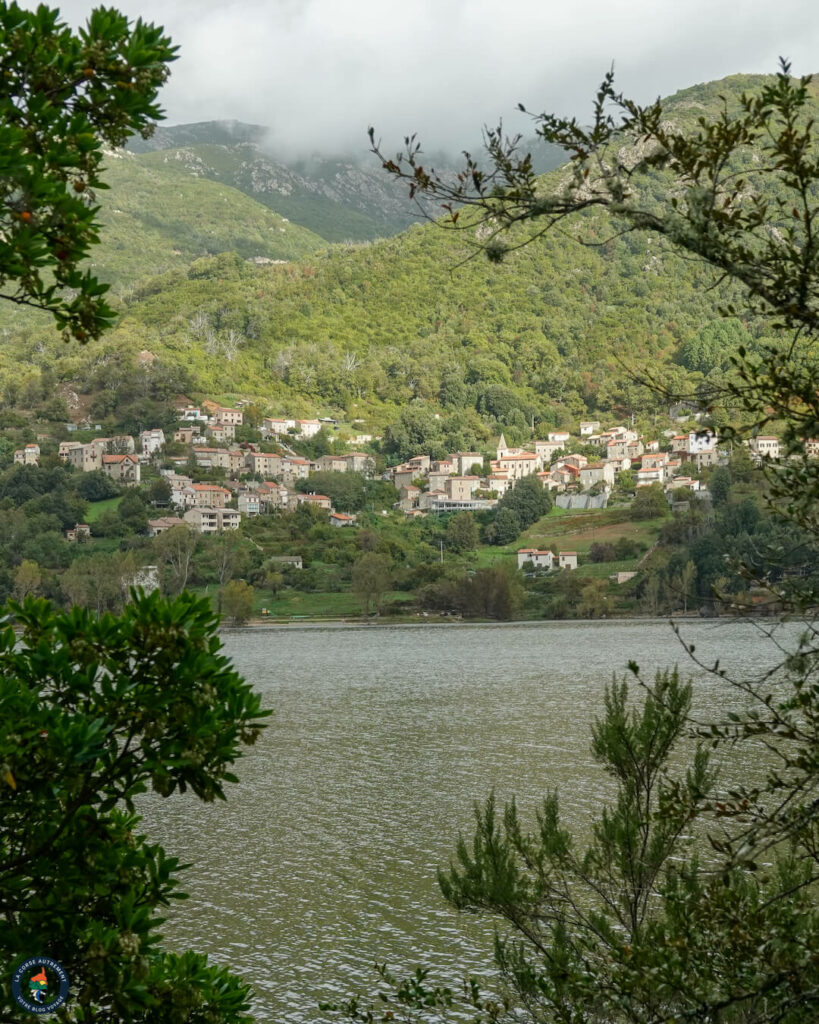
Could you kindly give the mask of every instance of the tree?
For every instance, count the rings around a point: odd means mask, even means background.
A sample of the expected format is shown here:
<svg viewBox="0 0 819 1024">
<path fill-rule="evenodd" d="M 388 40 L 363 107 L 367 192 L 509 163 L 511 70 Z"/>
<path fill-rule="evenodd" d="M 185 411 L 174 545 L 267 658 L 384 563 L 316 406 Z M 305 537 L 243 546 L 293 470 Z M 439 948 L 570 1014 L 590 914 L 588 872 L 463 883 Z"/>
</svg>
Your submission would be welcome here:
<svg viewBox="0 0 819 1024">
<path fill-rule="evenodd" d="M 478 530 L 473 516 L 471 512 L 466 511 L 455 514 L 449 521 L 446 528 L 446 540 L 448 547 L 459 552 L 475 550 L 478 542 Z"/>
<path fill-rule="evenodd" d="M 659 815 L 639 812 L 644 826 L 676 818 L 686 833 L 698 817 L 717 857 L 708 871 L 693 857 L 669 867 L 662 884 L 640 890 L 659 904 L 638 936 L 624 919 L 609 923 L 630 883 L 622 882 L 612 899 L 598 882 L 591 889 L 607 906 L 587 916 L 584 886 L 598 881 L 597 868 L 624 868 L 628 879 L 642 878 L 641 859 L 652 840 L 617 850 L 612 844 L 631 833 L 624 821 L 605 815 L 596 835 L 609 843 L 584 861 L 562 892 L 561 904 L 535 902 L 565 877 L 564 842 L 546 805 L 533 844 L 519 831 L 514 813 L 505 818 L 502 835 L 489 814 L 476 830 L 472 857 L 461 856 L 464 871 L 444 878 L 444 890 L 467 906 L 509 921 L 520 937 L 519 945 L 496 944 L 496 960 L 514 1005 L 481 1000 L 476 984 L 466 990 L 483 1019 L 495 1021 L 508 1009 L 515 1020 L 649 1022 L 695 1020 L 794 1024 L 815 1019 L 819 1004 L 817 882 L 819 878 L 819 695 L 815 683 L 819 654 L 815 629 L 808 625 L 796 652 L 788 652 L 777 671 L 752 679 L 734 677 L 718 662 L 708 669 L 746 695 L 746 710 L 703 727 L 716 746 L 761 739 L 774 761 L 765 781 L 703 799 L 707 786 L 692 783 L 699 761 L 694 759 L 684 782 L 661 792 Z M 772 422 L 784 423 L 785 460 L 765 469 L 772 512 L 815 542 L 819 534 L 819 461 L 809 459 L 805 442 L 819 435 L 819 366 L 814 355 L 819 322 L 819 164 L 809 76 L 794 80 L 785 61 L 776 77 L 689 128 L 665 114 L 661 101 L 644 107 L 617 93 L 609 73 L 598 91 L 591 127 L 546 113 L 535 118 L 539 136 L 570 154 L 569 169 L 550 181 L 537 179 L 531 158 L 499 130 L 487 132 L 488 160 L 467 155 L 464 170 L 445 179 L 424 168 L 415 136 L 394 160 L 372 145 L 387 171 L 409 182 L 411 195 L 443 202 L 450 226 L 464 231 L 493 262 L 571 218 L 592 211 L 610 214 L 612 232 L 647 232 L 662 236 L 679 252 L 712 266 L 723 288 L 725 314 L 766 317 L 775 336 L 752 353 L 743 344 L 728 356 L 729 372 L 699 390 L 699 397 L 717 418 L 724 438 L 739 437 Z M 423 972 L 395 989 L 383 1019 L 394 1017 L 394 1008 L 446 1007 L 453 994 L 425 987 Z M 817 586 L 779 583 L 776 598 L 797 610 L 819 604 Z M 694 556 L 700 591 L 714 575 Z M 467 894 L 466 884 L 485 882 L 482 901 Z M 601 217 L 579 217 L 580 234 L 590 223 L 600 228 Z M 643 380 L 661 390 L 657 376 L 645 370 Z M 625 776 L 612 761 L 612 771 L 622 786 Z M 656 680 L 646 702 L 662 693 Z M 586 240 L 599 245 L 600 231 Z"/>
<path fill-rule="evenodd" d="M 248 558 L 244 539 L 236 530 L 225 530 L 216 537 L 209 538 L 208 553 L 213 575 L 219 587 L 219 611 L 222 612 L 222 601 L 225 585 L 246 568 L 248 563 Z"/>
<path fill-rule="evenodd" d="M 443 442 L 441 425 L 431 409 L 422 403 L 414 403 L 405 407 L 399 416 L 398 420 L 387 427 L 384 434 L 383 448 L 385 453 L 403 460 L 424 452 L 434 458 L 443 458 L 447 450 Z"/>
<path fill-rule="evenodd" d="M 121 146 L 135 132 L 147 137 L 162 113 L 155 101 L 177 51 L 159 27 L 138 20 L 134 25 L 115 9 L 98 8 L 91 13 L 84 29 L 75 34 L 59 18 L 59 11 L 42 5 L 33 12 L 5 2 L 0 5 L 0 63 L 4 75 L 0 102 L 0 226 L 4 240 L 0 263 L 0 298 L 49 311 L 64 334 L 82 341 L 98 337 L 113 321 L 113 312 L 104 299 L 108 287 L 81 266 L 99 239 L 94 190 L 105 187 L 101 166 L 105 147 Z"/>
<path fill-rule="evenodd" d="M 508 509 L 516 514 L 522 529 L 526 529 L 544 515 L 548 513 L 551 507 L 551 498 L 549 492 L 542 484 L 536 475 L 531 474 L 517 481 L 514 487 L 506 491 L 498 504 L 498 510 Z"/>
<path fill-rule="evenodd" d="M 229 580 L 220 592 L 221 613 L 235 625 L 240 625 L 246 623 L 252 614 L 254 593 L 254 588 L 242 580 Z"/>
<path fill-rule="evenodd" d="M 380 611 L 381 603 L 384 595 L 390 588 L 392 584 L 392 572 L 390 559 L 387 555 L 370 551 L 361 555 L 354 564 L 352 568 L 352 589 L 362 602 L 365 616 L 369 616 L 372 609 L 377 615 Z"/>
<path fill-rule="evenodd" d="M 683 607 L 683 611 L 687 614 L 689 600 L 694 596 L 694 585 L 696 581 L 697 572 L 696 567 L 693 561 L 688 559 L 683 567 L 680 577 L 680 585 L 682 593 Z"/>
<path fill-rule="evenodd" d="M 62 591 L 69 604 L 93 610 L 99 615 L 106 611 L 115 612 L 121 609 L 126 599 L 128 587 L 136 572 L 136 566 L 132 553 L 100 553 L 76 558 L 61 576 L 60 583 Z"/>
<path fill-rule="evenodd" d="M 147 499 L 152 505 L 165 507 L 169 505 L 172 497 L 172 489 L 170 484 L 165 477 L 158 477 L 150 483 L 147 492 Z"/>
<path fill-rule="evenodd" d="M 511 620 L 519 609 L 522 601 L 522 589 L 517 571 L 510 566 L 496 565 L 478 570 L 472 575 L 467 575 L 461 580 L 456 597 L 458 605 L 466 616 L 503 620 Z"/>
<path fill-rule="evenodd" d="M 178 593 L 185 589 L 190 571 L 190 564 L 197 546 L 198 537 L 188 525 L 180 521 L 180 525 L 172 528 L 158 535 L 153 542 L 157 560 L 167 567 L 166 586 L 171 593 Z"/>
<path fill-rule="evenodd" d="M 77 493 L 87 501 L 99 501 L 114 497 L 120 493 L 120 489 L 111 477 L 99 470 L 95 470 L 82 474 L 77 484 Z"/>
<path fill-rule="evenodd" d="M 141 491 L 135 487 L 131 487 L 126 491 L 117 507 L 117 512 L 122 523 L 131 531 L 138 534 L 143 534 L 147 532 L 148 522 L 148 515 L 144 497 Z"/>
<path fill-rule="evenodd" d="M 640 520 L 665 517 L 669 511 L 669 506 L 663 490 L 662 484 L 656 483 L 637 489 L 630 510 L 631 519 Z"/>
<path fill-rule="evenodd" d="M 230 771 L 245 745 L 254 743 L 263 727 L 260 701 L 220 652 L 216 619 L 206 601 L 187 595 L 167 603 L 156 593 L 147 597 L 136 594 L 119 619 L 83 611 L 57 612 L 43 599 L 10 606 L 20 637 L 7 619 L 0 637 L 0 823 L 0 1016 L 5 1020 L 20 1019 L 10 992 L 11 973 L 29 949 L 58 959 L 71 979 L 71 999 L 62 1013 L 66 1021 L 132 1022 L 187 1021 L 198 1024 L 249 1024 L 249 989 L 242 981 L 194 952 L 163 951 L 159 934 L 169 901 L 180 898 L 178 861 L 140 833 L 134 800 L 148 789 L 164 798 L 190 790 L 202 801 L 224 800 L 226 783 L 237 781 Z"/>
<path fill-rule="evenodd" d="M 509 508 L 500 508 L 493 522 L 487 527 L 486 534 L 490 543 L 501 546 L 514 542 L 522 531 L 521 521 L 517 513 Z"/>
<path fill-rule="evenodd" d="M 30 595 L 35 595 L 39 591 L 42 580 L 42 574 L 37 562 L 27 559 L 23 559 L 14 574 L 14 595 L 16 599 L 21 600 Z"/>
</svg>

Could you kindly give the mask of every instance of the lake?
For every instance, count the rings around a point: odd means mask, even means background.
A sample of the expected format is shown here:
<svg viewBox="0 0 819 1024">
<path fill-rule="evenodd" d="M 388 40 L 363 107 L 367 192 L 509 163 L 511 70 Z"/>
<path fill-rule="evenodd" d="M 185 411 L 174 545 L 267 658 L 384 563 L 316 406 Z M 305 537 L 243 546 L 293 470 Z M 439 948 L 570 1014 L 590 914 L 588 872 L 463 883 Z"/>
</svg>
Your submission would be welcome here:
<svg viewBox="0 0 819 1024">
<path fill-rule="evenodd" d="M 171 853 L 194 865 L 183 878 L 191 899 L 174 907 L 166 931 L 171 947 L 198 949 L 251 980 L 258 996 L 253 1010 L 260 1021 L 299 1022 L 323 1020 L 317 1003 L 341 994 L 376 990 L 373 962 L 386 961 L 397 969 L 431 964 L 450 979 L 490 964 L 491 932 L 480 922 L 462 918 L 445 905 L 437 889 L 436 870 L 447 864 L 459 832 L 471 832 L 472 806 L 495 787 L 500 801 L 514 794 L 527 818 L 546 791 L 559 788 L 565 818 L 581 836 L 609 790 L 589 752 L 589 725 L 601 712 L 604 685 L 633 659 L 646 674 L 677 663 L 695 679 L 695 710 L 705 718 L 740 700 L 725 682 L 697 671 L 666 622 L 636 621 L 470 625 L 270 627 L 225 632 L 225 650 L 276 713 L 262 739 L 237 766 L 242 784 L 231 788 L 228 803 L 207 806 L 189 797 L 144 801 L 145 829 Z M 737 672 L 754 673 L 777 657 L 762 631 L 771 625 L 709 619 L 684 622 L 683 633 L 707 664 L 717 657 Z M 799 627 L 781 626 L 777 636 L 793 641 Z"/>
</svg>

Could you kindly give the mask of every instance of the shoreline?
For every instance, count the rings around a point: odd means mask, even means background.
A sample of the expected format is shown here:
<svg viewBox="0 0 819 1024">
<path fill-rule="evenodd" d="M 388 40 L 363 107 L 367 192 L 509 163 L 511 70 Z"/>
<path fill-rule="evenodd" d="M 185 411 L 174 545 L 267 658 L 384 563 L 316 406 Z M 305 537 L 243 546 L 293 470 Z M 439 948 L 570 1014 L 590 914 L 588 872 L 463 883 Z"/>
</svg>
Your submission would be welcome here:
<svg viewBox="0 0 819 1024">
<path fill-rule="evenodd" d="M 385 617 L 367 620 L 360 618 L 342 617 L 312 618 L 308 617 L 280 619 L 255 617 L 243 624 L 234 626 L 220 625 L 218 631 L 231 633 L 247 630 L 294 628 L 318 629 L 322 628 L 345 629 L 357 629 L 378 627 L 401 628 L 484 627 L 538 627 L 546 625 L 598 625 L 610 623 L 622 626 L 630 623 L 641 624 L 687 624 L 694 623 L 715 626 L 738 622 L 765 623 L 776 626 L 795 621 L 817 621 L 813 619 L 797 619 L 775 616 L 728 615 L 708 617 L 690 613 L 682 616 L 630 616 L 577 619 L 528 619 L 503 621 L 488 619 L 466 619 L 450 617 L 422 619 L 394 618 Z"/>
</svg>

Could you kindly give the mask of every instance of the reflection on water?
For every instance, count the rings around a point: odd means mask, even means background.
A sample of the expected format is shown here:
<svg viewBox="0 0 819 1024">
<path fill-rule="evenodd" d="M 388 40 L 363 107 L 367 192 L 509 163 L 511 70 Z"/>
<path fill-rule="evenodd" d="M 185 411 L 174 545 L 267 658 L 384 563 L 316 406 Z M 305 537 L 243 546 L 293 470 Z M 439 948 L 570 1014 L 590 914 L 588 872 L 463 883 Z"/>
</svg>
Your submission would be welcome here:
<svg viewBox="0 0 819 1024">
<path fill-rule="evenodd" d="M 500 800 L 516 792 L 521 808 L 529 811 L 546 790 L 559 788 L 565 817 L 580 832 L 599 806 L 606 788 L 589 755 L 589 724 L 600 713 L 603 685 L 632 658 L 646 671 L 680 662 L 687 672 L 693 668 L 667 624 L 634 622 L 350 628 L 275 627 L 226 633 L 226 651 L 276 713 L 262 739 L 239 764 L 240 786 L 232 788 L 228 803 L 210 807 L 188 798 L 145 800 L 146 829 L 173 855 L 194 863 L 184 879 L 192 898 L 176 907 L 166 928 L 170 945 L 197 948 L 252 980 L 257 993 L 257 1020 L 297 1022 L 320 1020 L 318 1001 L 373 986 L 372 963 L 385 960 L 396 966 L 429 964 L 458 976 L 489 964 L 490 934 L 480 923 L 461 918 L 445 906 L 436 889 L 436 869 L 447 863 L 458 832 L 471 830 L 471 807 L 494 787 Z M 753 673 L 776 654 L 752 623 L 693 622 L 683 630 L 702 657 Z M 722 681 L 698 674 L 695 705 L 706 716 L 737 697 Z"/>
</svg>

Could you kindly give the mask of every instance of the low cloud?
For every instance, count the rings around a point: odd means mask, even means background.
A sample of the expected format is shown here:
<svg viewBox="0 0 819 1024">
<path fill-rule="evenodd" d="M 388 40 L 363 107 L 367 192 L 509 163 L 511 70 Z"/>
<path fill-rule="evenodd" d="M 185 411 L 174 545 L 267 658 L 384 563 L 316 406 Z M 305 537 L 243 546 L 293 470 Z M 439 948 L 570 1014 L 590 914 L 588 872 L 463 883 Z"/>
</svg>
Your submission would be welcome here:
<svg viewBox="0 0 819 1024">
<path fill-rule="evenodd" d="M 129 0 L 118 5 L 127 13 L 163 24 L 182 49 L 162 98 L 171 123 L 230 118 L 269 126 L 272 148 L 286 156 L 367 152 L 366 127 L 373 124 L 389 151 L 398 147 L 405 133 L 417 131 L 428 149 L 455 151 L 476 145 L 482 125 L 503 118 L 511 131 L 527 130 L 528 122 L 514 112 L 518 101 L 533 109 L 588 116 L 595 87 L 614 60 L 621 88 L 641 100 L 737 72 L 773 72 L 780 54 L 791 58 L 796 73 L 810 72 L 819 49 L 819 14 L 813 0 L 747 0 L 743 4 L 696 0 L 684 5 L 661 0 L 590 0 L 578 6 L 544 0 L 418 0 L 400 5 L 390 0 L 234 0 Z M 60 7 L 69 22 L 82 21 L 92 5 L 71 0 Z"/>
</svg>

